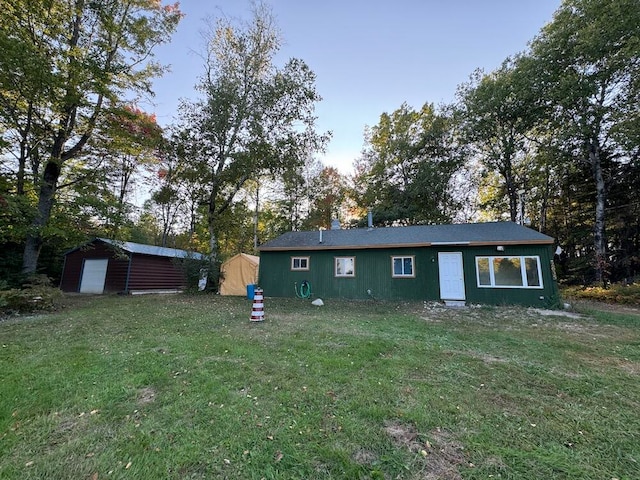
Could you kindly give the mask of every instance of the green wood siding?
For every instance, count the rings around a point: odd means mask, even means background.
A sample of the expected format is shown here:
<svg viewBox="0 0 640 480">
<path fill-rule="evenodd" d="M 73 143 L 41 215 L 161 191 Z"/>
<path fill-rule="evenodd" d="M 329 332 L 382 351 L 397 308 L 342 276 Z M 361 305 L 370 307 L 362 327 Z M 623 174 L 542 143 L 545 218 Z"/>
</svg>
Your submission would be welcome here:
<svg viewBox="0 0 640 480">
<path fill-rule="evenodd" d="M 544 306 L 557 299 L 557 288 L 551 274 L 551 247 L 547 245 L 506 246 L 505 252 L 497 252 L 495 246 L 479 247 L 431 247 L 374 249 L 299 251 L 261 251 L 259 283 L 266 296 L 291 297 L 295 296 L 295 282 L 299 285 L 305 280 L 311 282 L 313 297 L 324 298 L 374 299 L 389 300 L 440 300 L 438 269 L 438 252 L 462 252 L 466 298 L 467 303 L 496 304 L 519 304 L 537 306 Z M 475 256 L 498 256 L 539 256 L 541 265 L 543 281 L 543 289 L 499 288 L 479 288 L 477 284 Z M 414 278 L 392 278 L 392 256 L 414 256 Z M 355 277 L 335 278 L 334 273 L 334 257 L 355 257 Z M 309 271 L 291 271 L 291 256 L 309 257 Z"/>
</svg>

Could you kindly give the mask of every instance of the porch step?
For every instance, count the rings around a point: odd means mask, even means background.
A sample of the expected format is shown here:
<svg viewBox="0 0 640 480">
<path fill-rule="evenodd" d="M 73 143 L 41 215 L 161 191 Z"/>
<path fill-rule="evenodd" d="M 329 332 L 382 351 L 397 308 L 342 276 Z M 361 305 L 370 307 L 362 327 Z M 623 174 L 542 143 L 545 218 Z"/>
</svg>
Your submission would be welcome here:
<svg viewBox="0 0 640 480">
<path fill-rule="evenodd" d="M 445 305 L 446 307 L 457 308 L 462 308 L 466 307 L 466 302 L 463 300 L 444 300 Z"/>
</svg>

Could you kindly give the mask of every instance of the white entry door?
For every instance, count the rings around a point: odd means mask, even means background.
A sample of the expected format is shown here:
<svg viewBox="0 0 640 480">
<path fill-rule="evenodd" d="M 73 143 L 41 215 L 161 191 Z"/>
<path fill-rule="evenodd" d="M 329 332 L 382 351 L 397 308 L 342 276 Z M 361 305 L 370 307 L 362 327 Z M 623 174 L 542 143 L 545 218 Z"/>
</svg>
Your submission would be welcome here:
<svg viewBox="0 0 640 480">
<path fill-rule="evenodd" d="M 84 262 L 80 287 L 80 293 L 94 293 L 103 294 L 107 269 L 108 263 L 108 259 L 85 259 Z"/>
<path fill-rule="evenodd" d="M 440 252 L 438 255 L 439 274 L 440 296 L 442 300 L 465 300 L 465 289 L 462 252 Z"/>
</svg>

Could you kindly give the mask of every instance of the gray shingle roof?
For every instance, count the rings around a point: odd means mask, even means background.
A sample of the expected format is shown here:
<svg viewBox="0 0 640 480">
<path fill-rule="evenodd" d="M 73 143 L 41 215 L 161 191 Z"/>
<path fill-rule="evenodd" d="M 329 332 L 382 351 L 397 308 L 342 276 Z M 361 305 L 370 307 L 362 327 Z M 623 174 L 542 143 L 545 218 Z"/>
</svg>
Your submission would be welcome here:
<svg viewBox="0 0 640 480">
<path fill-rule="evenodd" d="M 410 226 L 402 227 L 389 227 L 366 229 L 322 230 L 322 243 L 320 243 L 320 231 L 288 232 L 260 246 L 260 251 L 281 250 L 304 250 L 381 248 L 440 245 L 479 245 L 522 244 L 553 244 L 553 238 L 526 227 L 510 222 L 491 222 L 485 223 Z"/>
<path fill-rule="evenodd" d="M 124 242 L 103 238 L 98 238 L 96 239 L 121 249 L 127 252 L 141 254 L 177 258 L 192 258 L 200 260 L 204 259 L 205 255 L 195 252 L 189 252 L 184 250 L 162 247 L 131 242 Z"/>
</svg>

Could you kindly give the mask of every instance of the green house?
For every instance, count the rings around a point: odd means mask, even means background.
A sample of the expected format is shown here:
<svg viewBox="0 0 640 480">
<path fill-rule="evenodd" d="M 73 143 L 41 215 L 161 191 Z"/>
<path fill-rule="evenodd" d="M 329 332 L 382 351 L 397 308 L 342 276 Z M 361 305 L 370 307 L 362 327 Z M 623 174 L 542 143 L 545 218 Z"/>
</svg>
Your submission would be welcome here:
<svg viewBox="0 0 640 480">
<path fill-rule="evenodd" d="M 542 307 L 557 304 L 558 296 L 552 252 L 553 238 L 512 222 L 484 223 L 351 229 L 337 229 L 286 233 L 260 246 L 261 264 L 259 282 L 265 296 L 290 297 L 311 292 L 313 297 L 327 298 L 442 301 L 450 305 L 475 304 L 517 304 Z"/>
</svg>

